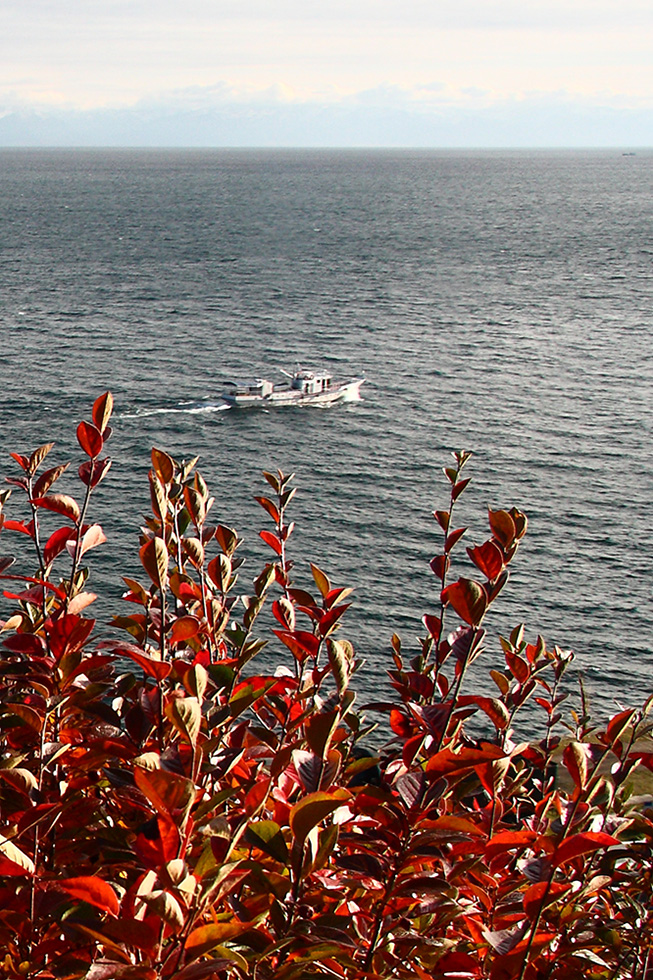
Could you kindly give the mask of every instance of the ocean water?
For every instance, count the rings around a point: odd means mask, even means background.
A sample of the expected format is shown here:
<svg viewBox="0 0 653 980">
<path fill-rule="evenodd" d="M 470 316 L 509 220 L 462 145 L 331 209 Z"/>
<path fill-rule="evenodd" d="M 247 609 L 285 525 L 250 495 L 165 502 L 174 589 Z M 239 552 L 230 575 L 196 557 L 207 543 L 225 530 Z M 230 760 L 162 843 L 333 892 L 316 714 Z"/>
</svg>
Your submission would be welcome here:
<svg viewBox="0 0 653 980">
<path fill-rule="evenodd" d="M 180 457 L 201 456 L 200 468 L 216 497 L 214 517 L 237 528 L 244 538 L 243 593 L 267 556 L 256 532 L 267 523 L 253 496 L 264 491 L 263 468 L 295 472 L 293 557 L 298 585 L 310 584 L 309 559 L 356 592 L 344 631 L 366 662 L 358 683 L 364 698 L 384 696 L 390 637 L 396 630 L 410 650 L 421 631 L 420 617 L 437 607 L 437 586 L 427 563 L 440 547 L 432 510 L 446 506 L 447 490 L 441 471 L 455 448 L 472 450 L 471 485 L 461 500 L 457 524 L 469 525 L 469 544 L 487 537 L 486 508 L 519 506 L 531 521 L 508 585 L 487 617 L 487 651 L 475 667 L 476 681 L 490 691 L 487 669 L 502 664 L 497 635 L 524 621 L 529 634 L 574 650 L 597 712 L 641 701 L 653 690 L 652 612 L 653 498 L 651 311 L 653 307 L 653 152 L 624 156 L 618 151 L 38 151 L 0 150 L 0 478 L 17 471 L 8 454 L 56 439 L 53 459 L 80 459 L 73 432 L 95 397 L 109 387 L 116 399 L 111 472 L 96 496 L 92 517 L 101 522 L 110 541 L 92 555 L 92 585 L 111 598 L 96 605 L 100 621 L 108 621 L 119 600 L 121 574 L 137 574 L 138 529 L 148 505 L 147 472 L 152 444 Z M 222 410 L 219 397 L 224 379 L 262 375 L 277 379 L 296 363 L 330 369 L 335 377 L 365 375 L 362 401 L 343 406 L 250 413 Z M 4 531 L 0 554 L 20 552 L 21 541 Z"/>
</svg>

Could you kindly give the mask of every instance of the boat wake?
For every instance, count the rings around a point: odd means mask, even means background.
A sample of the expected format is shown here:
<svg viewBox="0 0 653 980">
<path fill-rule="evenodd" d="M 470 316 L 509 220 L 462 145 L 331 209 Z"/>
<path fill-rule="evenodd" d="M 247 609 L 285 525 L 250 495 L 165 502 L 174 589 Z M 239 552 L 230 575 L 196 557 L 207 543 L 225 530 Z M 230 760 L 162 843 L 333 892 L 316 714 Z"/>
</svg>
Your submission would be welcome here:
<svg viewBox="0 0 653 980">
<path fill-rule="evenodd" d="M 199 404 L 194 402 L 186 405 L 183 404 L 177 407 L 166 407 L 147 409 L 139 409 L 134 412 L 123 413 L 119 417 L 123 419 L 130 419 L 141 418 L 159 415 L 177 414 L 196 415 L 204 415 L 223 412 L 231 407 L 224 403 L 219 403 Z"/>
</svg>

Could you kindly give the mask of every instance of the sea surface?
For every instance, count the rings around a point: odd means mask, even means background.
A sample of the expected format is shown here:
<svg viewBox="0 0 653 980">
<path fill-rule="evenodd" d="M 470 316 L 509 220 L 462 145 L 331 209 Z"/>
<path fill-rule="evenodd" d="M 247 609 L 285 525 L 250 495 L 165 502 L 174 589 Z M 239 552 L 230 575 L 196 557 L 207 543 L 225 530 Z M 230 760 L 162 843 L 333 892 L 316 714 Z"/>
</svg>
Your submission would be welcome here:
<svg viewBox="0 0 653 980">
<path fill-rule="evenodd" d="M 530 635 L 574 650 L 595 710 L 603 714 L 645 699 L 653 689 L 653 343 L 653 152 L 587 151 L 2 151 L 0 159 L 0 478 L 18 472 L 9 455 L 55 439 L 54 461 L 82 460 L 73 432 L 97 395 L 111 388 L 116 405 L 110 474 L 96 495 L 91 517 L 101 523 L 110 541 L 91 556 L 91 586 L 105 596 L 95 612 L 104 624 L 118 608 L 122 574 L 138 574 L 138 530 L 149 505 L 147 474 L 153 444 L 182 459 L 200 454 L 200 467 L 216 498 L 212 517 L 239 529 L 246 558 L 239 587 L 245 593 L 268 553 L 257 535 L 268 519 L 252 498 L 265 490 L 262 469 L 295 472 L 293 555 L 297 584 L 310 585 L 309 560 L 356 593 L 343 631 L 366 662 L 357 682 L 363 699 L 386 697 L 391 634 L 399 632 L 407 650 L 415 649 L 422 614 L 437 610 L 437 587 L 428 562 L 441 546 L 433 511 L 447 506 L 447 487 L 441 471 L 457 448 L 473 451 L 456 525 L 467 525 L 470 545 L 487 537 L 487 508 L 522 508 L 531 522 L 508 585 L 487 617 L 487 652 L 475 666 L 475 682 L 491 694 L 487 670 L 502 664 L 498 636 L 523 621 Z M 224 411 L 219 396 L 225 380 L 259 375 L 278 380 L 296 364 L 330 369 L 335 377 L 365 376 L 361 402 L 341 406 L 254 412 Z M 0 536 L 0 554 L 21 553 L 17 534 Z M 12 517 L 25 507 L 16 491 L 8 506 Z M 460 546 L 459 574 L 471 574 Z M 272 644 L 268 657 L 284 657 Z"/>
</svg>

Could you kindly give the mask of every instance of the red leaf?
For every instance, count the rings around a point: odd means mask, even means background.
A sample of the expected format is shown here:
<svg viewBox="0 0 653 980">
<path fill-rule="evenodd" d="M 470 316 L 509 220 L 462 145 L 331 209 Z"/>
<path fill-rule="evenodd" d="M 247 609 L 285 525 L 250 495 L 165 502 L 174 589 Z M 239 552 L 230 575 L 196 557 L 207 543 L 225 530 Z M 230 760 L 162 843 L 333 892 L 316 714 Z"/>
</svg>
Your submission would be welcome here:
<svg viewBox="0 0 653 980">
<path fill-rule="evenodd" d="M 505 654 L 506 663 L 514 677 L 522 684 L 530 677 L 531 669 L 528 663 L 520 656 L 508 650 Z"/>
<path fill-rule="evenodd" d="M 460 696 L 457 702 L 462 705 L 475 704 L 485 712 L 498 730 L 502 731 L 506 728 L 510 721 L 510 714 L 504 703 L 498 699 L 485 696 Z"/>
<path fill-rule="evenodd" d="M 442 597 L 444 603 L 449 603 L 460 617 L 471 626 L 478 626 L 484 617 L 488 603 L 487 593 L 483 585 L 472 580 L 462 578 L 443 590 Z"/>
<path fill-rule="evenodd" d="M 163 769 L 155 769 L 147 770 L 139 765 L 134 765 L 134 778 L 136 785 L 158 812 L 169 822 L 180 823 L 179 816 L 187 813 L 195 798 L 195 788 L 193 782 L 185 777 Z"/>
<path fill-rule="evenodd" d="M 331 584 L 327 575 L 318 567 L 311 562 L 311 569 L 314 580 L 323 598 L 331 591 Z"/>
<path fill-rule="evenodd" d="M 23 470 L 27 471 L 29 467 L 29 459 L 25 456 L 21 454 L 12 452 L 10 453 L 11 457 L 19 463 Z"/>
<path fill-rule="evenodd" d="M 568 891 L 571 887 L 571 883 L 562 883 L 542 881 L 531 885 L 526 891 L 523 898 L 524 910 L 529 918 L 533 920 L 536 918 L 541 908 L 544 908 L 553 903 Z"/>
<path fill-rule="evenodd" d="M 23 477 L 6 477 L 5 480 L 8 483 L 28 492 L 29 490 L 29 482 L 27 478 Z"/>
<path fill-rule="evenodd" d="M 66 614 L 54 621 L 47 629 L 51 651 L 57 662 L 64 654 L 80 651 L 89 639 L 96 621 L 72 614 Z"/>
<path fill-rule="evenodd" d="M 459 752 L 454 752 L 450 749 L 446 748 L 437 753 L 428 760 L 426 770 L 432 778 L 438 778 L 460 770 L 470 769 L 477 765 L 487 763 L 506 757 L 506 753 L 499 746 L 492 743 L 482 742 L 480 748 L 470 747 L 462 747 Z"/>
<path fill-rule="evenodd" d="M 587 783 L 588 771 L 588 763 L 591 759 L 591 747 L 578 741 L 572 740 L 565 748 L 563 754 L 563 761 L 565 766 L 579 789 L 583 789 Z"/>
<path fill-rule="evenodd" d="M 617 838 L 602 832 L 587 832 L 574 835 L 565 839 L 552 854 L 552 864 L 556 867 L 575 859 L 576 857 L 596 851 L 603 848 L 621 844 Z"/>
<path fill-rule="evenodd" d="M 134 843 L 134 849 L 147 866 L 156 868 L 177 857 L 179 846 L 179 832 L 169 818 L 164 816 L 154 817 L 144 825 L 142 825 Z M 136 773 L 139 767 L 135 767 Z"/>
<path fill-rule="evenodd" d="M 171 643 L 183 642 L 196 636 L 199 632 L 201 624 L 197 617 L 190 615 L 185 615 L 176 620 L 173 625 L 171 635 Z"/>
<path fill-rule="evenodd" d="M 261 530 L 259 533 L 260 538 L 273 549 L 277 555 L 281 555 L 282 551 L 282 545 L 276 534 L 266 530 Z"/>
<path fill-rule="evenodd" d="M 455 545 L 465 533 L 467 529 L 465 528 L 460 528 L 453 531 L 447 535 L 445 543 L 445 552 L 448 553 L 452 550 Z"/>
<path fill-rule="evenodd" d="M 93 406 L 92 415 L 94 426 L 98 429 L 100 433 L 104 433 L 105 429 L 113 411 L 113 396 L 109 390 L 96 399 Z"/>
<path fill-rule="evenodd" d="M 146 675 L 154 678 L 159 681 L 167 677 L 170 673 L 173 665 L 169 662 L 159 660 L 149 657 L 136 647 L 129 645 L 117 643 L 117 644 L 110 643 L 101 645 L 111 647 L 118 654 L 129 658 L 141 667 Z"/>
<path fill-rule="evenodd" d="M 61 527 L 51 534 L 44 548 L 43 556 L 45 565 L 49 565 L 59 553 L 65 550 L 68 541 L 75 538 L 75 534 L 74 530 L 68 527 Z"/>
<path fill-rule="evenodd" d="M 264 508 L 273 520 L 275 524 L 279 524 L 280 515 L 277 507 L 269 498 L 262 496 L 256 496 L 254 499 Z"/>
<path fill-rule="evenodd" d="M 500 549 L 493 540 L 488 540 L 483 545 L 467 548 L 467 552 L 474 563 L 489 580 L 495 579 L 501 572 L 504 566 L 503 554 Z"/>
<path fill-rule="evenodd" d="M 78 474 L 81 481 L 87 486 L 96 487 L 104 477 L 112 465 L 112 461 L 107 458 L 101 460 L 97 459 L 89 460 L 82 464 L 79 468 Z"/>
<path fill-rule="evenodd" d="M 450 511 L 435 511 L 434 516 L 442 529 L 446 533 L 448 529 L 450 521 Z"/>
<path fill-rule="evenodd" d="M 58 881 L 55 884 L 62 888 L 72 897 L 86 902 L 107 912 L 116 918 L 120 911 L 120 905 L 117 894 L 111 885 L 96 876 L 81 876 Z"/>
<path fill-rule="evenodd" d="M 493 511 L 488 509 L 489 524 L 493 535 L 505 550 L 509 550 L 515 541 L 516 533 L 516 528 L 515 523 L 510 513 L 504 510 Z"/>
<path fill-rule="evenodd" d="M 348 608 L 350 607 L 351 603 L 345 603 L 332 608 L 322 615 L 319 621 L 319 630 L 323 637 L 328 635 L 332 630 L 334 626 Z"/>
<path fill-rule="evenodd" d="M 50 488 L 68 468 L 69 464 L 67 463 L 48 470 L 38 479 L 33 488 L 33 497 L 39 497 L 44 496 Z"/>
<path fill-rule="evenodd" d="M 606 729 L 607 743 L 615 743 L 621 737 L 635 714 L 635 709 L 627 709 L 612 717 L 609 722 Z"/>
<path fill-rule="evenodd" d="M 393 732 L 401 737 L 408 738 L 412 731 L 411 723 L 408 717 L 402 712 L 399 709 L 393 708 L 390 713 L 390 726 Z"/>
<path fill-rule="evenodd" d="M 338 789 L 330 793 L 318 792 L 307 795 L 291 808 L 289 820 L 290 828 L 295 840 L 300 847 L 304 844 L 306 838 L 312 829 L 328 816 L 351 799 L 351 795 L 346 789 Z"/>
<path fill-rule="evenodd" d="M 83 421 L 78 424 L 77 433 L 78 441 L 82 449 L 90 457 L 94 459 L 101 453 L 104 444 L 104 440 L 101 432 L 94 424 Z"/>
<path fill-rule="evenodd" d="M 305 661 L 307 657 L 316 657 L 319 648 L 320 642 L 318 637 L 306 631 L 297 631 L 288 632 L 273 630 L 275 634 L 288 648 L 292 652 L 294 657 L 301 663 Z"/>
<path fill-rule="evenodd" d="M 32 501 L 35 506 L 44 508 L 57 513 L 76 523 L 80 520 L 80 510 L 78 504 L 72 497 L 62 494 L 52 494 L 42 497 L 36 498 Z"/>
<path fill-rule="evenodd" d="M 514 848 L 521 850 L 531 845 L 537 836 L 535 832 L 527 830 L 521 831 L 508 831 L 495 834 L 488 842 L 485 849 L 485 855 L 489 859 L 498 854 Z"/>
<path fill-rule="evenodd" d="M 436 641 L 440 639 L 442 627 L 442 622 L 440 618 L 426 613 L 423 618 L 423 622 L 432 638 Z"/>
<path fill-rule="evenodd" d="M 83 556 L 87 551 L 92 549 L 107 541 L 107 539 L 100 525 L 93 525 L 85 531 L 82 537 L 79 552 L 79 557 Z M 67 541 L 65 547 L 73 559 L 76 553 L 77 545 L 76 536 L 74 535 Z"/>
<path fill-rule="evenodd" d="M 3 528 L 25 534 L 33 538 L 34 536 L 34 523 L 32 520 L 27 524 L 20 521 L 12 520 L 4 520 Z"/>
<path fill-rule="evenodd" d="M 455 502 L 465 489 L 470 482 L 470 478 L 466 478 L 458 481 L 452 489 L 452 498 Z"/>
<path fill-rule="evenodd" d="M 327 595 L 323 599 L 323 604 L 325 609 L 330 609 L 351 593 L 353 589 L 342 587 L 338 587 L 330 590 Z"/>
<path fill-rule="evenodd" d="M 455 951 L 446 953 L 437 960 L 437 964 L 438 976 L 456 978 L 477 977 L 481 976 L 481 967 L 477 960 L 468 953 Z"/>
<path fill-rule="evenodd" d="M 47 650 L 45 643 L 42 637 L 37 634 L 27 633 L 17 633 L 6 638 L 2 642 L 3 646 L 11 651 L 25 654 L 29 656 L 42 657 L 46 656 Z"/>
<path fill-rule="evenodd" d="M 446 555 L 437 555 L 430 561 L 430 567 L 436 576 L 443 582 L 450 565 L 450 558 Z"/>
</svg>

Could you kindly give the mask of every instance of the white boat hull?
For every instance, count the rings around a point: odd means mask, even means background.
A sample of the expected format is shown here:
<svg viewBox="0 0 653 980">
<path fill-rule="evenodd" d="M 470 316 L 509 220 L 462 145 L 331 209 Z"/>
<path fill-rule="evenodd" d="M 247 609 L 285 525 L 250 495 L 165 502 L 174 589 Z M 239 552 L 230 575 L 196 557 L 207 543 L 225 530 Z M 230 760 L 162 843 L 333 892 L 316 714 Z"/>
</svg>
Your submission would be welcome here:
<svg viewBox="0 0 653 980">
<path fill-rule="evenodd" d="M 309 393 L 286 386 L 274 388 L 270 393 L 264 395 L 243 391 L 225 392 L 222 396 L 223 400 L 231 407 L 240 408 L 265 408 L 295 406 L 328 406 L 335 403 L 360 400 L 360 388 L 365 379 L 353 379 L 349 381 L 334 384 L 324 391 Z"/>
</svg>

